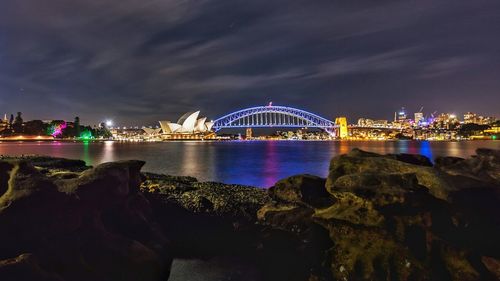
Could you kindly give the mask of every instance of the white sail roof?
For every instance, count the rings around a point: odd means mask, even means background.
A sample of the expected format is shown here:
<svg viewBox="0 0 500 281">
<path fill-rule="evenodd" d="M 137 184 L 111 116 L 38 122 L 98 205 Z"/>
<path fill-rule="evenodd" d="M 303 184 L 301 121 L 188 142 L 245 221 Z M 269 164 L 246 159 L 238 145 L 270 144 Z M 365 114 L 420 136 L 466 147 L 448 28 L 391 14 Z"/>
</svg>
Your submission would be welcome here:
<svg viewBox="0 0 500 281">
<path fill-rule="evenodd" d="M 205 124 L 207 131 L 211 131 L 214 124 L 214 122 L 212 121 L 208 122 L 205 123 Z"/>
<path fill-rule="evenodd" d="M 195 125 L 199 115 L 200 111 L 195 111 L 197 112 L 191 113 L 187 116 L 187 114 L 180 118 L 177 124 L 181 124 L 182 126 L 182 132 L 191 132 L 195 130 Z"/>
<path fill-rule="evenodd" d="M 169 125 L 168 127 L 168 123 L 172 123 L 169 121 L 159 121 L 161 129 L 162 129 L 163 133 L 168 134 L 168 133 L 172 133 L 172 130 L 171 132 Z"/>
<path fill-rule="evenodd" d="M 162 130 L 164 134 L 181 133 L 203 133 L 207 132 L 211 130 L 214 122 L 206 122 L 207 118 L 206 117 L 198 118 L 200 111 L 195 112 L 189 112 L 185 114 L 179 119 L 177 123 L 175 123 L 168 121 L 159 121 Z"/>
<path fill-rule="evenodd" d="M 206 130 L 205 122 L 207 118 L 206 117 L 202 117 L 204 118 L 201 118 L 196 121 L 195 130 L 201 132 L 205 132 Z"/>
</svg>

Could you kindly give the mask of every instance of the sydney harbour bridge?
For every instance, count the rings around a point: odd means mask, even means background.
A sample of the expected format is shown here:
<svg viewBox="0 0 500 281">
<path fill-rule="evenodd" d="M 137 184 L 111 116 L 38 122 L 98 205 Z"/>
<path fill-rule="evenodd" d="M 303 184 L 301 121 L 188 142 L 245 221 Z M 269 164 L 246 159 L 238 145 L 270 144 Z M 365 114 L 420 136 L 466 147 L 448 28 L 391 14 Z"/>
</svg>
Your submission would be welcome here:
<svg viewBox="0 0 500 281">
<path fill-rule="evenodd" d="M 323 130 L 332 135 L 335 134 L 335 130 L 343 125 L 347 125 L 338 119 L 334 122 L 318 115 L 307 111 L 295 108 L 283 106 L 278 106 L 270 104 L 266 106 L 260 106 L 248 108 L 236 111 L 223 116 L 215 120 L 213 126 L 213 130 L 216 132 L 226 128 L 269 128 L 278 127 L 301 128 L 318 128 Z"/>
</svg>

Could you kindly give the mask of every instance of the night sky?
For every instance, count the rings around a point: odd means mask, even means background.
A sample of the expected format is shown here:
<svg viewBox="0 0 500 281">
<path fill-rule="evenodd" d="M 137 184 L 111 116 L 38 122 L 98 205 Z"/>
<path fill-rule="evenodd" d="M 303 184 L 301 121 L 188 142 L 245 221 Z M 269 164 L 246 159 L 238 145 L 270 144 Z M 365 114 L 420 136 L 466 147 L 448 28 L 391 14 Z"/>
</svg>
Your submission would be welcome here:
<svg viewBox="0 0 500 281">
<path fill-rule="evenodd" d="M 446 111 L 460 114 L 471 111 L 500 117 L 500 0 L 403 1 L 244 0 L 0 0 L 0 114 L 23 111 L 25 119 L 72 119 L 77 114 L 86 125 L 110 118 L 120 125 L 156 124 L 157 120 L 176 120 L 182 113 L 198 109 L 211 119 L 237 109 L 266 104 L 270 101 L 277 105 L 288 105 L 312 111 L 328 118 L 345 114 L 352 123 L 359 117 L 392 119 L 393 112 L 405 105 L 411 113 L 423 106 L 426 113 Z"/>
</svg>

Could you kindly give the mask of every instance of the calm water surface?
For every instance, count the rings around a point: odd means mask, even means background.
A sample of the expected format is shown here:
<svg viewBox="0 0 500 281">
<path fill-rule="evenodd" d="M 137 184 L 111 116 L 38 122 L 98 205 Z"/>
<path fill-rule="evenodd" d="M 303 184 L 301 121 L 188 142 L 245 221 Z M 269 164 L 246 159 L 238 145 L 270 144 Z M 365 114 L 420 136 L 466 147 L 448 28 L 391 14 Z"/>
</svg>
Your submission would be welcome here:
<svg viewBox="0 0 500 281">
<path fill-rule="evenodd" d="M 339 141 L 238 141 L 216 142 L 172 142 L 150 143 L 124 143 L 108 141 L 91 143 L 63 142 L 0 142 L 0 155 L 12 155 L 35 154 L 84 160 L 89 165 L 95 165 L 105 162 L 130 159 L 137 159 L 147 161 L 143 171 L 176 175 L 188 175 L 193 176 L 203 181 L 213 181 L 242 184 L 263 187 L 272 186 L 277 180 L 296 174 L 307 173 L 323 176 L 327 175 L 329 161 L 333 156 L 345 153 L 356 147 L 369 151 L 380 153 L 409 153 L 422 154 L 432 159 L 438 156 L 446 155 L 464 157 L 474 154 L 475 149 L 480 147 L 500 149 L 500 141 L 429 142 L 425 141 L 389 141 L 385 142 Z"/>
</svg>

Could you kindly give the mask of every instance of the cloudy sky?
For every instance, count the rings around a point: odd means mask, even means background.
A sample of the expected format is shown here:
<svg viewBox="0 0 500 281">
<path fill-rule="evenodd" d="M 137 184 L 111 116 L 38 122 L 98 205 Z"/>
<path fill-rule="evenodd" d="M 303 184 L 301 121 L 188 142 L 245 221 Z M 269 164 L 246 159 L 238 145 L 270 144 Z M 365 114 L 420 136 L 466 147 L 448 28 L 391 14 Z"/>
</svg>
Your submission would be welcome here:
<svg viewBox="0 0 500 281">
<path fill-rule="evenodd" d="M 329 0 L 82 0 L 1 0 L 0 5 L 0 113 L 22 111 L 26 119 L 71 119 L 78 114 L 84 123 L 91 123 L 110 118 L 123 125 L 153 124 L 160 119 L 175 119 L 184 112 L 199 109 L 211 119 L 237 109 L 269 103 L 293 106 L 312 111 L 328 118 L 345 114 L 352 122 L 359 117 L 392 118 L 392 113 L 403 105 L 413 112 L 423 106 L 425 112 L 442 111 L 461 113 L 469 110 L 500 117 L 500 0 L 343 1 Z"/>
</svg>

